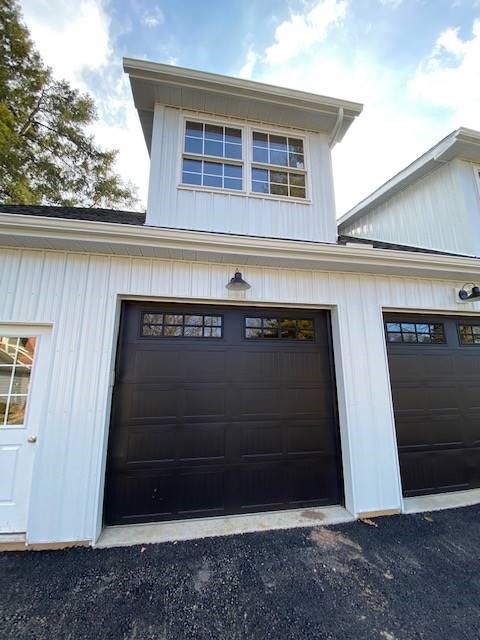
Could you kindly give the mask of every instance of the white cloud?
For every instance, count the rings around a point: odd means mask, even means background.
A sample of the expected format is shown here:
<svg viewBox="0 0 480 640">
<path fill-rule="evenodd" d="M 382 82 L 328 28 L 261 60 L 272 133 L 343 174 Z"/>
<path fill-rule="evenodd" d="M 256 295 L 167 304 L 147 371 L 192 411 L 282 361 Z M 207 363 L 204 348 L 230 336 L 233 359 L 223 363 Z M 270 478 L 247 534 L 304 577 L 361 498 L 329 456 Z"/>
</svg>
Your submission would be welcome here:
<svg viewBox="0 0 480 640">
<path fill-rule="evenodd" d="M 144 14 L 141 20 L 143 25 L 149 28 L 155 28 L 163 24 L 165 20 L 164 14 L 160 8 L 156 6 L 153 11 Z"/>
<path fill-rule="evenodd" d="M 265 50 L 267 63 L 278 64 L 287 62 L 314 44 L 323 41 L 326 37 L 330 28 L 341 23 L 345 17 L 347 6 L 346 0 L 320 0 L 306 15 L 292 14 L 289 20 L 285 20 L 276 28 L 275 35 L 276 42 Z"/>
<path fill-rule="evenodd" d="M 473 24 L 471 37 L 464 40 L 460 39 L 458 29 L 451 28 L 444 31 L 440 34 L 430 55 L 420 65 L 408 86 L 410 96 L 414 99 L 430 106 L 450 111 L 453 127 L 462 126 L 480 129 L 480 19 L 476 19 Z"/>
<path fill-rule="evenodd" d="M 119 150 L 116 169 L 126 181 L 130 181 L 138 187 L 139 207 L 145 207 L 149 167 L 148 155 L 128 83 L 121 66 L 121 59 L 114 53 L 110 23 L 103 0 L 81 0 L 76 3 L 67 3 L 62 0 L 23 0 L 21 4 L 22 11 L 33 40 L 45 63 L 51 67 L 55 78 L 66 79 L 82 92 L 88 91 L 95 101 L 100 119 L 92 126 L 91 131 L 100 145 L 105 148 L 115 148 Z"/>
<path fill-rule="evenodd" d="M 241 68 L 238 73 L 239 77 L 248 79 L 251 78 L 256 64 L 258 60 L 258 56 L 251 45 L 247 52 L 244 65 Z"/>
</svg>

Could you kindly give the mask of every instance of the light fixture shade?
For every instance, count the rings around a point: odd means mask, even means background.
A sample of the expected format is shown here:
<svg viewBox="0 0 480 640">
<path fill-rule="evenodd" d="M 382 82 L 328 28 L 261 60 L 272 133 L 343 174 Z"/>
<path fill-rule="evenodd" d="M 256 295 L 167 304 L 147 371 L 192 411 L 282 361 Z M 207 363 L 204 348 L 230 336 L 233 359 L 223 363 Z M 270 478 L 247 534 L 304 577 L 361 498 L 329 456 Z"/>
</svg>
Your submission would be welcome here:
<svg viewBox="0 0 480 640">
<path fill-rule="evenodd" d="M 242 272 L 236 271 L 233 278 L 227 283 L 226 288 L 230 290 L 239 291 L 245 291 L 251 288 L 251 285 L 242 278 Z"/>
</svg>

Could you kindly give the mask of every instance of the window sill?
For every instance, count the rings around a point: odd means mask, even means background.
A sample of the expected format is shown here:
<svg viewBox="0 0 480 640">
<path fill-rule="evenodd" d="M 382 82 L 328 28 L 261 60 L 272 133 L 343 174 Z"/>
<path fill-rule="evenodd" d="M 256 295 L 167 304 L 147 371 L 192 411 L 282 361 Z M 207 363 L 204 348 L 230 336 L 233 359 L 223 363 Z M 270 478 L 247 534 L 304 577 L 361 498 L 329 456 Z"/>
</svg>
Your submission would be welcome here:
<svg viewBox="0 0 480 640">
<path fill-rule="evenodd" d="M 211 187 L 207 187 L 199 185 L 195 185 L 177 184 L 177 190 L 199 192 L 226 195 L 233 195 L 235 196 L 270 200 L 295 204 L 311 205 L 312 201 L 309 199 L 299 198 L 269 194 L 266 194 L 227 189 Z"/>
</svg>

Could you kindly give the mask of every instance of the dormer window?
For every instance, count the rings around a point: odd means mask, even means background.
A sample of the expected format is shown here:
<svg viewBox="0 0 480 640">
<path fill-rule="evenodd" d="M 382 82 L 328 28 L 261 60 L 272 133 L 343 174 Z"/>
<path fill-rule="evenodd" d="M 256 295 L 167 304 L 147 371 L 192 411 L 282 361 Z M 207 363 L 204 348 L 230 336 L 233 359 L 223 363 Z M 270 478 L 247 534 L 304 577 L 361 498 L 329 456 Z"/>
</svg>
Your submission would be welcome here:
<svg viewBox="0 0 480 640">
<path fill-rule="evenodd" d="M 238 191 L 243 189 L 242 134 L 242 129 L 193 121 L 186 121 L 182 167 L 182 183 L 184 184 L 223 189 L 230 189 Z"/>
</svg>

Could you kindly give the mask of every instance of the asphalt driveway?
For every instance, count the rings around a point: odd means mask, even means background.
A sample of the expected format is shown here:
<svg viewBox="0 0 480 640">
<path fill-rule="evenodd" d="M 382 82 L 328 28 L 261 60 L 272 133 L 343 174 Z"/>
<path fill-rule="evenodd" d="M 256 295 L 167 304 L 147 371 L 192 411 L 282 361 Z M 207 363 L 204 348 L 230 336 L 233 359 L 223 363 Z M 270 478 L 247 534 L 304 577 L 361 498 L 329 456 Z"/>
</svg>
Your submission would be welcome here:
<svg viewBox="0 0 480 640">
<path fill-rule="evenodd" d="M 299 529 L 184 542 L 104 550 L 78 549 L 48 552 L 0 553 L 0 639 L 13 639 L 164 640 L 311 639 L 455 640 L 480 638 L 480 506 L 427 514 L 376 519 L 376 526 L 359 522 L 327 528 Z"/>
</svg>

